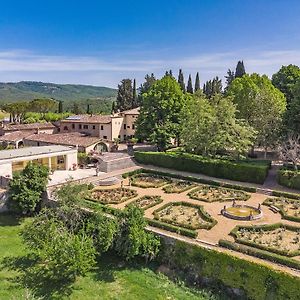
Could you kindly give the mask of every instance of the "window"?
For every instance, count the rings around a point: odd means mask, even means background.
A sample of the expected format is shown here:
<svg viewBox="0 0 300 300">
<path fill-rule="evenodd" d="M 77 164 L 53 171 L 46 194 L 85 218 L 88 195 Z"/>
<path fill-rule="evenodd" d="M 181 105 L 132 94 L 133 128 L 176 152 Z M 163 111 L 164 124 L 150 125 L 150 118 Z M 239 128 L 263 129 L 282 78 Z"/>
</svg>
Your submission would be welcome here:
<svg viewBox="0 0 300 300">
<path fill-rule="evenodd" d="M 122 136 L 118 135 L 118 139 L 122 138 L 120 137 Z"/>
<path fill-rule="evenodd" d="M 88 129 L 88 125 L 83 125 L 84 130 L 85 129 Z"/>
<path fill-rule="evenodd" d="M 126 129 L 126 124 L 124 124 L 124 129 Z"/>
<path fill-rule="evenodd" d="M 107 136 L 103 136 L 103 139 L 107 139 Z"/>
<path fill-rule="evenodd" d="M 103 130 L 103 125 L 101 125 L 100 130 Z"/>
<path fill-rule="evenodd" d="M 135 129 L 135 125 L 133 123 L 132 128 L 133 129 Z"/>
<path fill-rule="evenodd" d="M 72 129 L 75 129 L 75 124 L 72 124 Z"/>
<path fill-rule="evenodd" d="M 60 132 L 60 128 L 58 128 L 58 132 Z"/>
<path fill-rule="evenodd" d="M 96 128 L 96 126 L 94 124 L 92 128 L 93 128 L 94 131 Z"/>
<path fill-rule="evenodd" d="M 68 127 L 66 126 L 64 126 L 64 130 L 68 130 Z"/>
<path fill-rule="evenodd" d="M 123 136 L 124 140 L 126 140 L 126 135 Z"/>
<path fill-rule="evenodd" d="M 82 125 L 80 123 L 79 125 L 79 129 L 82 129 Z"/>
<path fill-rule="evenodd" d="M 128 128 L 130 128 L 129 124 L 127 127 Z"/>
</svg>

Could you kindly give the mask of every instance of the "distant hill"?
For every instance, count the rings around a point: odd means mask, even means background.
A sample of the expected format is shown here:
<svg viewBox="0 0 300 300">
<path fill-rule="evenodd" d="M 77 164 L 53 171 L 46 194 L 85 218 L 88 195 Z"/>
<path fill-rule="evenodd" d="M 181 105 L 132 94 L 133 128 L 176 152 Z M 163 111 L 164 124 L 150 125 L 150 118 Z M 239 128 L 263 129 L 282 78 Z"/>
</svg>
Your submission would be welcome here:
<svg viewBox="0 0 300 300">
<path fill-rule="evenodd" d="M 10 83 L 0 83 L 0 104 L 25 100 L 31 100 L 37 98 L 51 98 L 68 102 L 73 101 L 91 99 L 96 100 L 113 100 L 116 96 L 117 90 L 112 88 L 87 85 L 67 84 L 59 84 L 49 83 L 30 81 L 20 81 L 22 82 Z"/>
</svg>

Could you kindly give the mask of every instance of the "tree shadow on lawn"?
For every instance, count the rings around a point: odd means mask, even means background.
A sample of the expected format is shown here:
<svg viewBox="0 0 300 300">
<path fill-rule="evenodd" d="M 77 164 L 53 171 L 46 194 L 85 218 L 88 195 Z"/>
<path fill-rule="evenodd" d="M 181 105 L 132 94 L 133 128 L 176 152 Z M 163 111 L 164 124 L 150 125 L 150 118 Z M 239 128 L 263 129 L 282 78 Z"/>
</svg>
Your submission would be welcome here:
<svg viewBox="0 0 300 300">
<path fill-rule="evenodd" d="M 0 213 L 0 227 L 11 226 L 16 226 L 21 224 L 22 218 L 22 217 L 6 212 L 2 212 L 4 213 Z"/>
<path fill-rule="evenodd" d="M 64 296 L 69 296 L 72 292 L 72 286 L 76 278 L 63 278 L 59 277 L 54 274 L 49 274 L 44 266 L 38 264 L 38 259 L 34 254 L 29 254 L 25 256 L 13 257 L 5 257 L 2 261 L 2 265 L 1 270 L 5 269 L 13 271 L 18 271 L 20 274 L 10 280 L 17 285 L 23 288 L 27 288 L 31 290 L 35 296 L 40 297 L 44 299 L 53 299 L 55 298 L 60 299 Z"/>
</svg>

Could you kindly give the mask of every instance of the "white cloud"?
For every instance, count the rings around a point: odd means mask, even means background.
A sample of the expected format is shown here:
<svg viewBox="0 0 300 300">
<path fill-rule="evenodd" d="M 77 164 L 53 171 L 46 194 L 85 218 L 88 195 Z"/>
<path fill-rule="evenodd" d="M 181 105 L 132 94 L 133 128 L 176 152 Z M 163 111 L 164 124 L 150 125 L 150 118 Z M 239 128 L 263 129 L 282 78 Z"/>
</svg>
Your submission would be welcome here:
<svg viewBox="0 0 300 300">
<path fill-rule="evenodd" d="M 290 63 L 300 65 L 300 50 L 245 51 L 245 50 L 232 52 L 218 53 L 206 53 L 198 55 L 174 58 L 169 57 L 164 53 L 151 53 L 151 56 L 144 52 L 131 54 L 127 52 L 122 58 L 118 58 L 107 55 L 98 56 L 75 56 L 43 55 L 24 50 L 12 50 L 10 51 L 0 51 L 0 81 L 7 81 L 32 80 L 48 81 L 66 83 L 76 83 L 104 85 L 115 87 L 120 80 L 125 77 L 136 78 L 141 82 L 145 74 L 153 72 L 159 77 L 167 70 L 172 69 L 176 74 L 179 68 L 183 69 L 186 76 L 190 73 L 194 74 L 195 72 L 199 71 L 202 82 L 216 75 L 223 79 L 228 68 L 234 68 L 238 59 L 243 59 L 248 72 L 256 72 L 269 75 L 270 76 L 282 66 Z"/>
</svg>

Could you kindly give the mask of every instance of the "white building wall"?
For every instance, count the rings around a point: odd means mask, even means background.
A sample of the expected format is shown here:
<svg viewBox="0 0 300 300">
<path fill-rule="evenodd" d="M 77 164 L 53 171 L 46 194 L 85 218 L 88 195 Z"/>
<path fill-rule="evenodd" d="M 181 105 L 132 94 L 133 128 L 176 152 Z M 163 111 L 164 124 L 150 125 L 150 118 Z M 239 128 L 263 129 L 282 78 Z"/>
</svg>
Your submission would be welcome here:
<svg viewBox="0 0 300 300">
<path fill-rule="evenodd" d="M 0 176 L 2 176 L 6 177 L 7 175 L 11 176 L 9 177 L 12 178 L 12 163 L 10 162 L 6 162 L 8 163 L 0 164 Z"/>
<path fill-rule="evenodd" d="M 71 153 L 66 155 L 66 170 L 72 169 L 73 167 L 73 165 L 77 165 L 78 164 L 77 157 L 77 152 L 75 153 Z"/>
</svg>

